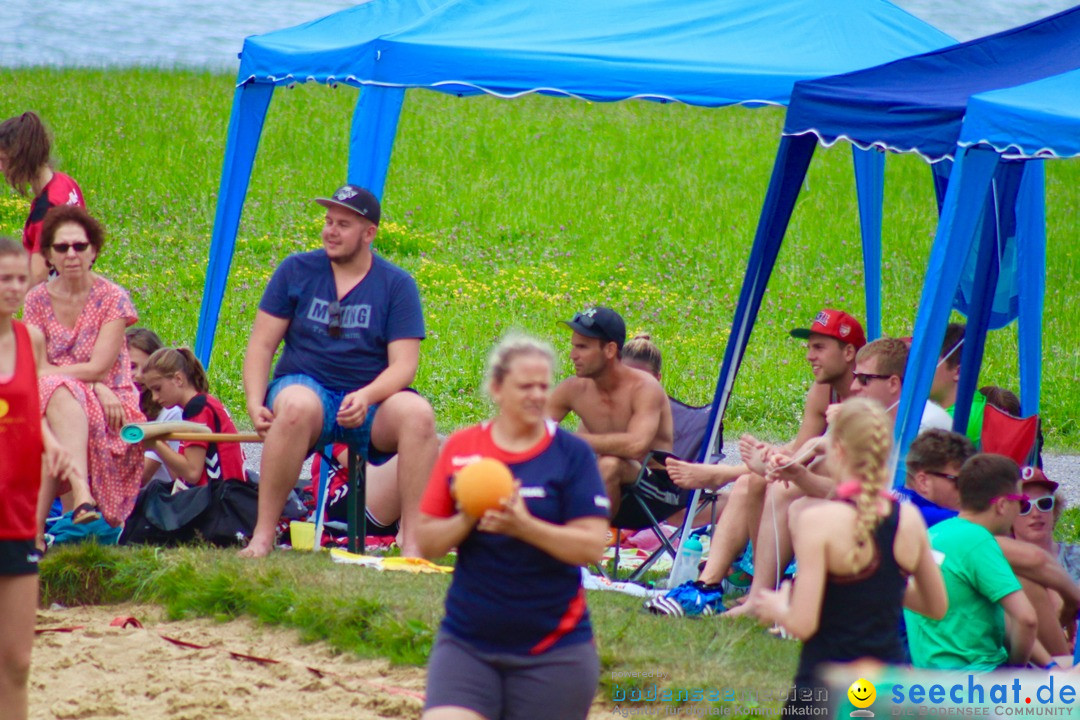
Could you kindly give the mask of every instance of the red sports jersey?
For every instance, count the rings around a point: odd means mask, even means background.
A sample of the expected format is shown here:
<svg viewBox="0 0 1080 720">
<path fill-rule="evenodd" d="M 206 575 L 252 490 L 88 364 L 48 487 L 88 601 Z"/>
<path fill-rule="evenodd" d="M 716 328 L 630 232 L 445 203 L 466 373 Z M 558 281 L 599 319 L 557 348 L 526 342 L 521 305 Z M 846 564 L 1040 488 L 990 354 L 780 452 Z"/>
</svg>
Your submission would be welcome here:
<svg viewBox="0 0 1080 720">
<path fill-rule="evenodd" d="M 462 542 L 447 598 L 443 630 L 485 652 L 535 654 L 593 639 L 578 567 L 558 560 L 539 548 L 509 536 L 473 530 Z M 420 503 L 421 512 L 436 517 L 450 517 L 456 512 L 450 489 L 453 475 L 462 467 L 484 456 L 504 461 L 520 484 L 519 493 L 531 515 L 559 526 L 581 517 L 607 517 L 609 505 L 593 452 L 584 441 L 548 422 L 547 433 L 534 447 L 519 453 L 510 453 L 495 445 L 489 423 L 460 430 L 446 440 Z"/>
<path fill-rule="evenodd" d="M 40 480 L 43 448 L 41 430 L 41 417 L 35 361 L 29 333 L 21 322 L 13 321 L 16 351 L 15 373 L 7 382 L 0 382 L 0 459 L 0 527 L 0 540 L 23 540 L 35 538 L 37 529 L 36 506 Z"/>
<path fill-rule="evenodd" d="M 40 240 L 42 223 L 46 213 L 53 207 L 65 205 L 76 205 L 85 209 L 86 207 L 81 189 L 71 177 L 63 173 L 54 172 L 53 177 L 45 187 L 42 192 L 33 199 L 29 216 L 24 226 L 23 235 L 23 246 L 29 253 L 41 253 Z"/>
<path fill-rule="evenodd" d="M 203 472 L 197 485 L 205 485 L 210 479 L 242 480 L 245 476 L 244 472 L 245 460 L 240 444 L 233 442 L 182 441 L 179 450 L 180 454 L 186 454 L 186 449 L 192 447 L 206 448 Z M 183 411 L 183 420 L 202 423 L 218 433 L 237 433 L 236 428 L 227 411 L 217 398 L 202 392 L 186 404 Z"/>
</svg>

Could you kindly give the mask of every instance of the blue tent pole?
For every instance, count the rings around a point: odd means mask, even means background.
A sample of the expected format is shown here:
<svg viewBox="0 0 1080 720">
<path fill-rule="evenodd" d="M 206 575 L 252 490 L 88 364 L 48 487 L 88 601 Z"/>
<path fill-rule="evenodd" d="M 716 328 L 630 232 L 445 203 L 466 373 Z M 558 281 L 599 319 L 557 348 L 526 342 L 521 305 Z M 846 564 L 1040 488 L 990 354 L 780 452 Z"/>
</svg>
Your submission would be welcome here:
<svg viewBox="0 0 1080 720">
<path fill-rule="evenodd" d="M 916 319 L 895 428 L 896 436 L 894 485 L 903 485 L 905 475 L 902 464 L 908 448 L 917 434 L 924 406 L 929 393 L 946 327 L 963 267 L 956 259 L 968 256 L 998 157 L 995 152 L 974 148 L 958 149 L 931 252 Z"/>
<path fill-rule="evenodd" d="M 974 394 L 983 358 L 987 333 L 1000 271 L 999 250 L 1005 239 L 1001 237 L 1002 225 L 997 221 L 1001 206 L 1000 197 L 994 202 L 987 202 L 984 207 L 981 234 L 979 238 L 974 279 L 960 361 L 960 373 L 953 416 L 953 431 L 966 434 Z"/>
<path fill-rule="evenodd" d="M 699 450 L 697 462 L 704 462 L 720 442 L 721 425 L 737 372 L 742 360 L 756 316 L 807 170 L 817 144 L 814 135 L 782 136 L 756 232 L 714 395 L 709 423 L 709 434 Z M 686 514 L 680 534 L 680 544 L 689 535 L 694 515 L 692 511 Z M 702 490 L 694 490 L 688 507 L 697 508 Z M 678 556 L 672 568 L 672 576 L 681 573 L 683 557 Z"/>
<path fill-rule="evenodd" d="M 1019 301 L 1018 332 L 1021 411 L 1024 416 L 1038 414 L 1040 410 L 1042 349 L 1042 321 L 1045 296 L 1046 246 L 1044 198 L 1045 176 L 1044 161 L 1032 160 L 1024 163 L 1024 173 L 1017 203 L 1017 271 L 1019 279 Z"/>
<path fill-rule="evenodd" d="M 949 179 L 953 165 L 951 160 L 946 159 L 939 162 L 934 163 L 930 166 L 937 205 L 937 211 L 940 218 L 948 186 Z"/>
<path fill-rule="evenodd" d="M 881 234 L 885 156 L 884 152 L 875 149 L 863 150 L 853 145 L 852 149 L 858 197 L 863 254 L 866 308 L 866 329 L 868 341 L 879 338 L 882 333 L 881 315 L 882 311 L 881 288 L 882 259 Z"/>
<path fill-rule="evenodd" d="M 209 368 L 220 309 L 225 291 L 235 245 L 235 240 L 253 164 L 267 109 L 274 91 L 274 85 L 250 82 L 236 88 L 227 136 L 214 227 L 211 240 L 203 295 L 194 351 L 205 367 Z"/>
<path fill-rule="evenodd" d="M 382 198 L 387 173 L 405 92 L 404 88 L 392 88 L 377 86 L 365 86 L 361 89 L 354 111 L 351 130 L 348 182 L 368 188 L 377 198 Z"/>
</svg>

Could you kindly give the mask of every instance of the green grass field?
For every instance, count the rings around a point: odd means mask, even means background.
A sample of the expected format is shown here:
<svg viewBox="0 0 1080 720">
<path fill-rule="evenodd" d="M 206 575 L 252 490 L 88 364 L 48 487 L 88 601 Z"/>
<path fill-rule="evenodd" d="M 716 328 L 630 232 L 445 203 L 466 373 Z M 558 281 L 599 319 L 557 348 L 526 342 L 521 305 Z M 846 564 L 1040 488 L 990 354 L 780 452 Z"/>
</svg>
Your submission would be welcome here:
<svg viewBox="0 0 1080 720">
<path fill-rule="evenodd" d="M 631 332 L 651 332 L 665 354 L 664 383 L 671 394 L 701 404 L 711 398 L 782 122 L 782 109 L 708 109 L 640 102 L 601 104 L 537 97 L 506 101 L 486 97 L 462 99 L 416 90 L 406 100 L 384 200 L 384 222 L 376 247 L 415 275 L 421 288 L 428 329 L 417 386 L 433 403 L 442 432 L 476 421 L 489 411 L 479 386 L 483 357 L 500 334 L 514 327 L 538 334 L 565 349 L 568 334 L 556 323 L 589 303 L 607 303 L 623 312 Z M 41 113 L 54 131 L 56 165 L 76 178 L 110 235 L 98 269 L 130 289 L 143 322 L 174 343 L 193 343 L 233 86 L 231 77 L 188 71 L 1 70 L 0 118 L 31 108 Z M 279 90 L 269 113 L 250 188 L 211 369 L 213 387 L 244 425 L 240 369 L 248 332 L 265 281 L 283 255 L 318 246 L 322 212 L 309 198 L 330 192 L 345 179 L 349 124 L 356 90 L 312 85 Z M 730 437 L 747 430 L 777 440 L 794 434 L 809 376 L 801 347 L 785 331 L 810 321 L 818 308 L 831 304 L 864 316 L 860 245 L 849 149 L 842 146 L 817 153 L 749 346 L 726 423 Z M 1048 163 L 1048 267 L 1043 404 L 1048 444 L 1055 451 L 1080 448 L 1078 369 L 1079 311 L 1068 299 L 1080 294 L 1077 251 L 1080 162 Z M 887 174 L 884 249 L 885 332 L 909 335 L 935 222 L 928 168 L 916 156 L 891 157 Z M 992 334 L 981 382 L 1016 387 L 1015 332 L 1011 329 Z M 27 199 L 0 192 L 0 232 L 18 234 L 27 210 Z"/>
<path fill-rule="evenodd" d="M 632 332 L 651 332 L 665 353 L 664 383 L 672 394 L 695 404 L 710 400 L 782 122 L 782 110 L 705 109 L 638 102 L 605 105 L 537 97 L 508 101 L 414 92 L 407 98 L 384 200 L 384 220 L 376 247 L 415 275 L 421 287 L 429 333 L 416 386 L 433 402 L 442 432 L 476 421 L 489 411 L 479 385 L 484 355 L 500 334 L 514 327 L 536 333 L 565 349 L 567 332 L 556 323 L 589 303 L 606 303 L 622 311 Z M 98 269 L 130 289 L 143 321 L 172 343 L 193 343 L 233 86 L 230 77 L 186 71 L 0 70 L 0 118 L 35 108 L 54 130 L 57 167 L 75 176 L 110 235 Z M 333 566 L 323 557 L 282 552 L 261 563 L 240 563 L 228 552 L 200 549 L 170 551 L 85 548 L 52 551 L 41 568 L 45 603 L 157 602 L 174 616 L 251 617 L 300 628 L 309 639 L 329 639 L 341 650 L 423 664 L 440 614 L 446 578 L 395 576 Z M 278 92 L 269 114 L 250 189 L 211 370 L 214 388 L 244 425 L 240 370 L 246 339 L 264 283 L 282 256 L 318 245 L 322 210 L 309 201 L 344 182 L 353 89 L 304 86 Z M 863 316 L 862 275 L 850 153 L 845 146 L 820 151 L 811 169 L 750 345 L 726 424 L 730 436 L 748 430 L 773 439 L 794 434 L 809 376 L 800 344 L 787 336 L 787 328 L 806 324 L 822 305 L 841 306 Z M 750 622 L 672 622 L 643 614 L 638 600 L 604 592 L 589 596 L 604 668 L 601 696 L 610 697 L 613 671 L 665 669 L 670 687 L 788 688 L 798 645 L 774 640 Z M 1080 163 L 1049 163 L 1047 213 L 1049 238 L 1043 405 L 1049 446 L 1062 451 L 1080 447 L 1078 371 L 1079 310 L 1067 299 L 1079 295 L 1076 249 Z M 935 224 L 928 168 L 914 156 L 889 158 L 884 242 L 887 333 L 909 335 Z M 982 382 L 1015 387 L 1015 333 L 1006 330 L 991 337 Z M 0 231 L 17 235 L 27 212 L 28 200 L 0 192 Z M 1076 513 L 1066 519 L 1074 536 Z"/>
</svg>

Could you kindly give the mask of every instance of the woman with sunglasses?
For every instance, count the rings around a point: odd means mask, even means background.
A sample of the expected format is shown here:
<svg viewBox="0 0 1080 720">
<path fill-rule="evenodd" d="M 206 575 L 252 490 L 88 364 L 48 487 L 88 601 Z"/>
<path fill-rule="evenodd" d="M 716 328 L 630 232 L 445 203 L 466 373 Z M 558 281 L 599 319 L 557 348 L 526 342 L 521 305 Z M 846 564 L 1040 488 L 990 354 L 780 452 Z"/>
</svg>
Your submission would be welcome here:
<svg viewBox="0 0 1080 720">
<path fill-rule="evenodd" d="M 103 230 L 99 223 L 78 206 L 61 206 L 49 210 L 43 222 L 41 244 L 43 255 L 58 276 L 33 288 L 27 295 L 24 320 L 42 330 L 46 339 L 47 364 L 40 373 L 41 405 L 51 427 L 64 429 L 59 438 L 75 462 L 74 480 L 61 486 L 55 478 L 43 478 L 38 507 L 41 533 L 53 499 L 60 493 L 74 524 L 90 523 L 102 517 L 112 526 L 120 525 L 130 512 L 139 490 L 143 466 L 141 446 L 125 444 L 118 433 L 125 423 L 143 421 L 124 337 L 125 328 L 136 323 L 137 314 L 126 290 L 91 271 L 104 242 Z"/>
<path fill-rule="evenodd" d="M 31 273 L 30 284 L 34 286 L 45 280 L 48 272 L 46 261 L 40 246 L 40 237 L 44 216 L 50 208 L 63 205 L 76 205 L 85 209 L 83 194 L 77 183 L 69 176 L 53 169 L 50 163 L 51 143 L 48 131 L 41 119 L 36 113 L 29 111 L 0 123 L 0 170 L 14 190 L 21 195 L 26 195 L 29 188 L 33 195 L 30 212 L 23 229 L 23 247 L 30 253 Z"/>
<path fill-rule="evenodd" d="M 1074 584 L 1080 579 L 1080 547 L 1053 541 L 1054 528 L 1062 510 L 1055 494 L 1059 485 L 1050 479 L 1038 467 L 1026 466 L 1021 469 L 1022 492 L 1028 497 L 1020 505 L 1019 512 L 1012 525 L 1013 535 L 1016 539 L 1037 546 L 1054 558 L 1068 573 Z M 1038 638 L 1051 656 L 1068 653 L 1068 640 L 1075 634 L 1075 616 L 1071 608 L 1065 608 L 1065 603 L 1058 591 L 1034 583 L 1021 576 L 1021 581 L 1039 616 Z"/>
<path fill-rule="evenodd" d="M 424 720 L 507 720 L 515 718 L 586 718 L 597 688 L 599 668 L 579 567 L 598 560 L 605 546 L 609 506 L 594 455 L 586 443 L 548 419 L 545 413 L 554 359 L 551 349 L 530 338 L 504 339 L 489 359 L 488 390 L 497 408 L 494 419 L 455 433 L 445 442 L 421 502 L 420 547 L 424 557 L 437 558 L 458 547 L 458 560 L 446 600 L 446 614 L 430 656 Z M 457 507 L 452 492 L 453 475 L 462 467 L 484 456 L 507 463 L 518 483 L 514 493 L 501 507 L 474 518 Z"/>
</svg>

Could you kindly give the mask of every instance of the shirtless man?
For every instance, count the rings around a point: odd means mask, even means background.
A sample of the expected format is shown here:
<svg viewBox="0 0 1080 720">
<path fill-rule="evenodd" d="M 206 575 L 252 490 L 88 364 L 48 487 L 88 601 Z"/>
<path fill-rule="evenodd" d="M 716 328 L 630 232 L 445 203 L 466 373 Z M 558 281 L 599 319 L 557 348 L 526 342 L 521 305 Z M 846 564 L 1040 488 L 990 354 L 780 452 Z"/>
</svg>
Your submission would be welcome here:
<svg viewBox="0 0 1080 720">
<path fill-rule="evenodd" d="M 623 365 L 621 356 L 626 334 L 624 321 L 618 313 L 606 307 L 593 307 L 564 322 L 573 330 L 570 353 L 576 374 L 557 385 L 548 402 L 547 412 L 557 423 L 573 411 L 581 421 L 577 435 L 586 441 L 597 455 L 599 468 L 611 505 L 612 518 L 617 514 L 622 496 L 622 487 L 635 481 L 644 457 L 651 450 L 671 451 L 673 440 L 673 421 L 667 396 L 657 380 L 648 373 Z"/>
</svg>

